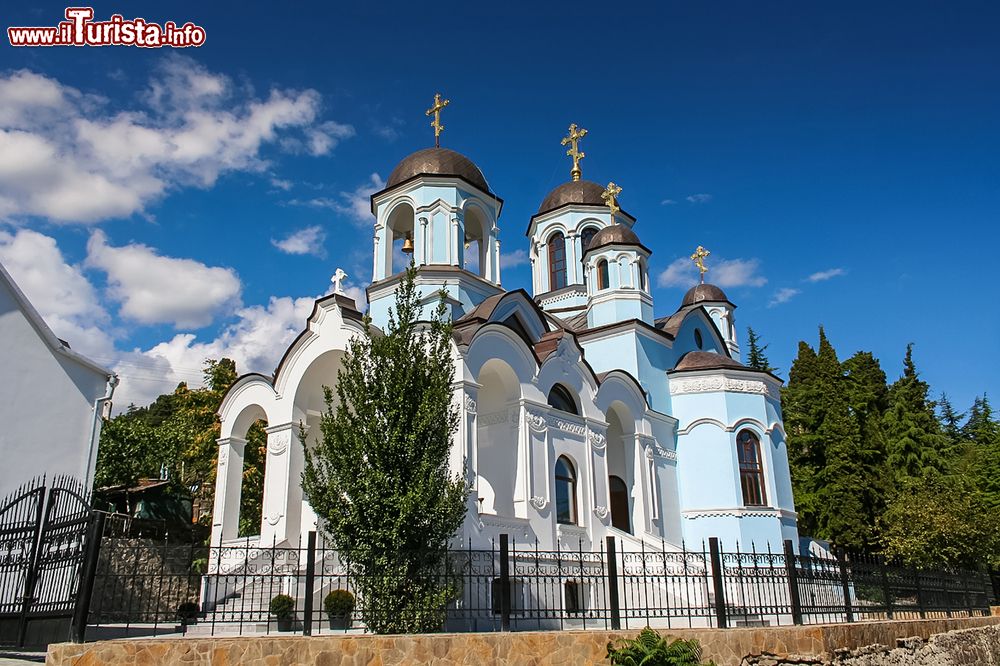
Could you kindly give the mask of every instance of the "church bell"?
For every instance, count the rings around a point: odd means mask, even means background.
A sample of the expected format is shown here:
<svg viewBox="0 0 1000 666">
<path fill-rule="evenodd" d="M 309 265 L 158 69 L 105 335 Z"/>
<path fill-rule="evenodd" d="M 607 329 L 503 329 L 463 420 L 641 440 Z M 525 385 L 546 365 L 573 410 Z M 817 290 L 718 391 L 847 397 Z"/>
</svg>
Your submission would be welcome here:
<svg viewBox="0 0 1000 666">
<path fill-rule="evenodd" d="M 414 246 L 412 238 L 412 235 L 408 233 L 405 238 L 402 247 L 402 252 L 409 254 L 412 254 L 414 251 Z"/>
</svg>

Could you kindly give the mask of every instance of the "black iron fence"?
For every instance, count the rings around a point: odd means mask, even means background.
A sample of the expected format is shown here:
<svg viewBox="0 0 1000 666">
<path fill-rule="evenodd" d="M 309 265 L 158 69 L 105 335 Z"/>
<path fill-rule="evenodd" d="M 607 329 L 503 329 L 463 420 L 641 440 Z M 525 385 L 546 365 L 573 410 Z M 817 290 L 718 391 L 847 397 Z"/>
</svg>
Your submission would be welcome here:
<svg viewBox="0 0 1000 666">
<path fill-rule="evenodd" d="M 639 628 L 765 626 L 988 614 L 993 591 L 988 573 L 958 570 L 919 570 L 860 554 L 825 557 L 794 553 L 789 541 L 780 552 L 724 548 L 716 538 L 698 549 L 644 548 L 624 551 L 612 536 L 588 549 L 581 544 L 544 551 L 535 544 L 514 543 L 505 534 L 487 548 L 467 548 L 423 555 L 433 566 L 417 567 L 418 574 L 402 574 L 399 562 L 388 556 L 375 568 L 363 553 L 346 553 L 325 547 L 313 532 L 301 545 L 262 545 L 251 539 L 209 548 L 144 537 L 104 537 L 87 557 L 81 600 L 85 607 L 88 636 L 129 636 L 182 631 L 202 635 L 250 634 L 292 631 L 307 634 L 369 631 L 404 613 L 417 613 L 433 631 L 471 631 Z M 408 592 L 426 584 L 448 590 L 446 603 L 424 608 L 409 603 Z M 325 602 L 330 593 L 354 608 L 328 615 Z M 286 595 L 287 612 L 274 615 L 269 606 L 278 595 Z M 368 593 L 375 587 L 396 590 L 388 599 Z"/>
</svg>

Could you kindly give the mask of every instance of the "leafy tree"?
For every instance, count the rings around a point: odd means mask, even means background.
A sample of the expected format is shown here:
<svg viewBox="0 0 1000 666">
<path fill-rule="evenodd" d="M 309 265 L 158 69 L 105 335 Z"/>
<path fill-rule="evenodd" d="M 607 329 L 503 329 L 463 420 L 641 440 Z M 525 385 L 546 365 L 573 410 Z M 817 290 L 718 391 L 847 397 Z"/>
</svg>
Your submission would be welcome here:
<svg viewBox="0 0 1000 666">
<path fill-rule="evenodd" d="M 132 418 L 126 413 L 105 422 L 102 427 L 95 472 L 95 488 L 118 486 L 134 487 L 140 479 L 159 475 L 159 466 L 153 453 L 155 449 L 155 434 L 153 429 L 140 420 Z"/>
<path fill-rule="evenodd" d="M 897 557 L 914 566 L 929 567 L 944 565 L 975 568 L 983 563 L 1000 564 L 1000 525 L 993 510 L 989 508 L 973 483 L 957 475 L 931 475 L 923 479 L 912 478 L 905 480 L 879 522 L 883 552 L 889 557 Z"/>
<path fill-rule="evenodd" d="M 248 429 L 244 451 L 242 485 L 240 500 L 240 508 L 239 537 L 259 534 L 263 512 L 263 495 L 265 464 L 267 453 L 267 436 L 265 431 L 266 421 L 257 421 Z"/>
<path fill-rule="evenodd" d="M 446 606 L 458 591 L 440 576 L 448 565 L 446 545 L 460 527 L 467 509 L 468 486 L 462 475 L 454 475 L 447 466 L 453 437 L 460 423 L 451 385 L 454 372 L 450 321 L 446 321 L 443 298 L 429 323 L 417 322 L 421 310 L 414 282 L 416 272 L 412 265 L 397 289 L 395 306 L 383 335 L 365 318 L 365 333 L 349 342 L 336 383 L 337 405 L 330 387 L 325 387 L 327 409 L 321 420 L 321 437 L 313 449 L 305 447 L 304 491 L 330 537 L 356 572 L 364 622 L 376 633 L 402 633 L 441 630 Z"/>
<path fill-rule="evenodd" d="M 775 368 L 771 366 L 766 354 L 768 344 L 761 344 L 761 340 L 752 327 L 748 327 L 747 332 L 748 345 L 747 358 L 747 366 L 753 369 L 768 372 L 776 372 Z"/>
<path fill-rule="evenodd" d="M 929 386 L 920 379 L 912 357 L 912 344 L 909 344 L 905 355 L 903 375 L 889 388 L 888 407 L 882 423 L 886 434 L 889 467 L 896 476 L 897 485 L 902 485 L 910 479 L 921 479 L 925 474 L 943 470 L 948 441 L 941 433 L 934 411 L 934 403 L 928 400 Z"/>
</svg>

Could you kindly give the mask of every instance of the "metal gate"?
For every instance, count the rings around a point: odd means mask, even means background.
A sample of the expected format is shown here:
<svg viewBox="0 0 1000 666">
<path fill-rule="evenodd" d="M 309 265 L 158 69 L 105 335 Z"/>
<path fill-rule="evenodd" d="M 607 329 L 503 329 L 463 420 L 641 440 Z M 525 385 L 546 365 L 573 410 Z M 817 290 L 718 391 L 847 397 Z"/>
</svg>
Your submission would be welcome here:
<svg viewBox="0 0 1000 666">
<path fill-rule="evenodd" d="M 21 646 L 40 645 L 67 639 L 75 608 L 91 508 L 88 494 L 82 483 L 69 477 L 57 477 L 47 484 L 44 476 L 28 482 L 5 499 L 0 507 L 0 644 Z"/>
</svg>

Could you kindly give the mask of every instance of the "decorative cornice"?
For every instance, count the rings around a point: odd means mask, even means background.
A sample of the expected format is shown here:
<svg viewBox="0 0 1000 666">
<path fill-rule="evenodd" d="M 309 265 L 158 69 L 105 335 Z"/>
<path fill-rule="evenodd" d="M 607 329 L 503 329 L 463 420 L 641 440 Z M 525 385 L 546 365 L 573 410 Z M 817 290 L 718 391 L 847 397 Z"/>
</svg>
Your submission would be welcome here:
<svg viewBox="0 0 1000 666">
<path fill-rule="evenodd" d="M 525 415 L 525 419 L 530 429 L 537 432 L 543 432 L 547 429 L 548 424 L 544 416 L 533 411 L 526 410 Z"/>
<path fill-rule="evenodd" d="M 593 508 L 594 514 L 603 521 L 607 517 L 609 512 L 608 508 L 604 506 L 598 505 Z"/>
<path fill-rule="evenodd" d="M 267 449 L 269 454 L 277 456 L 283 455 L 287 451 L 291 438 L 291 433 L 287 430 L 278 432 L 270 432 L 268 435 Z"/>
<path fill-rule="evenodd" d="M 591 430 L 588 430 L 588 440 L 591 446 L 592 447 L 597 450 L 601 450 L 605 449 L 607 442 L 605 435 Z"/>
<path fill-rule="evenodd" d="M 508 412 L 505 408 L 505 410 L 494 412 L 488 414 L 480 415 L 477 422 L 480 427 L 484 427 L 499 424 L 506 423 L 508 419 Z"/>
<path fill-rule="evenodd" d="M 798 516 L 797 512 L 784 509 L 768 507 L 732 507 L 734 508 L 714 509 L 699 509 L 682 511 L 682 516 L 686 519 L 693 519 L 713 517 L 735 517 L 739 518 L 748 517 L 768 517 L 789 518 L 794 519 Z"/>
<path fill-rule="evenodd" d="M 587 434 L 587 429 L 584 424 L 576 423 L 555 417 L 550 419 L 550 425 L 562 431 L 577 435 L 583 436 Z"/>
<path fill-rule="evenodd" d="M 473 414 L 477 414 L 477 402 L 470 395 L 466 394 L 465 397 L 465 408 L 468 413 Z"/>
<path fill-rule="evenodd" d="M 708 376 L 671 378 L 669 384 L 670 395 L 679 395 L 712 392 L 724 392 L 745 393 L 763 395 L 778 399 L 778 393 L 768 383 L 759 380 L 741 379 L 720 375 L 710 375 Z"/>
<path fill-rule="evenodd" d="M 548 502 L 546 498 L 539 496 L 532 496 L 529 501 L 529 502 L 535 509 L 540 510 L 544 509 L 547 506 Z"/>
</svg>

